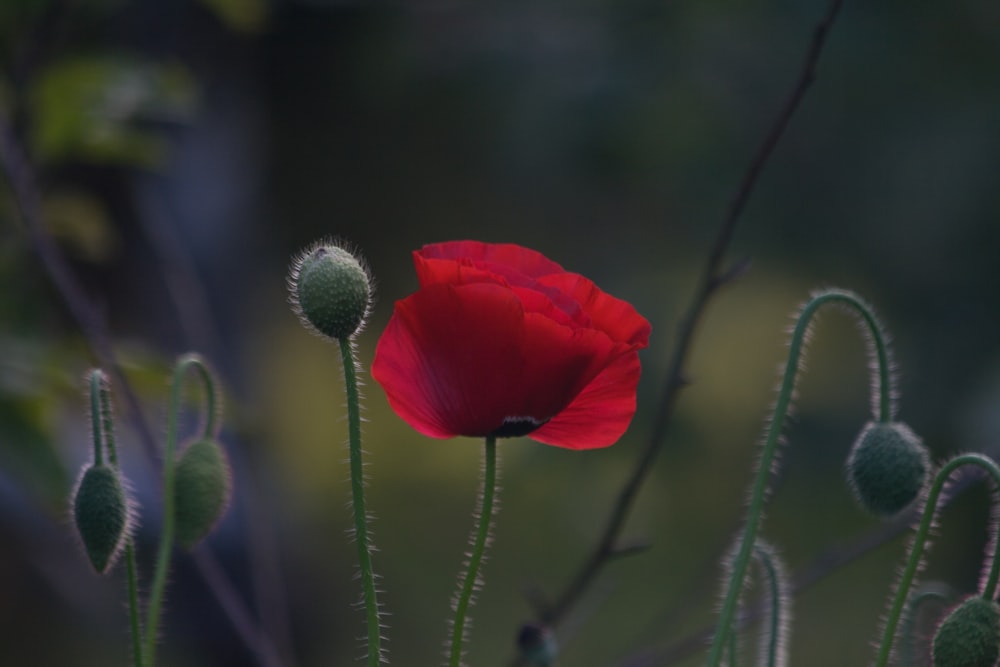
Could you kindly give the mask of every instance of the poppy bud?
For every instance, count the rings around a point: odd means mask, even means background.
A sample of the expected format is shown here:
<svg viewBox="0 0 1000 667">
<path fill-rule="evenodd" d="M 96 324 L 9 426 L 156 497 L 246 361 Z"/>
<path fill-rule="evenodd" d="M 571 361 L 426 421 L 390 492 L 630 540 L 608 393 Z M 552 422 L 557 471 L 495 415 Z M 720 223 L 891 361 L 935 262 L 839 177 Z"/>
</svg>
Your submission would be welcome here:
<svg viewBox="0 0 1000 667">
<path fill-rule="evenodd" d="M 933 663 L 935 667 L 993 667 L 1000 656 L 1000 609 L 996 603 L 978 596 L 973 596 L 952 611 L 939 626 L 933 641 Z"/>
<path fill-rule="evenodd" d="M 85 467 L 73 497 L 72 505 L 74 522 L 90 562 L 98 573 L 104 574 L 113 566 L 128 536 L 130 528 L 130 507 L 117 470 L 102 464 Z"/>
<path fill-rule="evenodd" d="M 371 294 L 371 281 L 365 268 L 357 258 L 345 249 L 331 244 L 321 244 L 305 252 L 294 261 L 289 278 L 289 284 L 293 306 L 305 326 L 324 336 L 336 339 L 348 339 L 360 330 L 368 313 Z"/>
<path fill-rule="evenodd" d="M 183 549 L 191 549 L 207 535 L 224 514 L 230 501 L 232 489 L 230 467 L 224 451 L 216 441 L 209 439 L 200 439 L 191 444 L 180 454 L 175 473 L 175 496 L 176 540 Z"/>
<path fill-rule="evenodd" d="M 852 449 L 847 462 L 848 481 L 855 496 L 861 505 L 875 515 L 887 518 L 898 514 L 915 500 L 924 486 L 929 466 L 928 455 L 919 438 L 904 423 L 869 422 L 859 435 Z"/>
</svg>

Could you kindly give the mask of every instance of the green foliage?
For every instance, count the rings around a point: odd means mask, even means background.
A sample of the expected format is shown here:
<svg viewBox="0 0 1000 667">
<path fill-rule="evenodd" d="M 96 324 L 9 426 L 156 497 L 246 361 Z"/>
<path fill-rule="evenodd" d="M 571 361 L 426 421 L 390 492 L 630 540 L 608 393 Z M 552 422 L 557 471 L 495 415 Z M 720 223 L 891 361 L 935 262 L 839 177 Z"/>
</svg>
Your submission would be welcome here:
<svg viewBox="0 0 1000 667">
<path fill-rule="evenodd" d="M 210 9 L 231 29 L 235 31 L 251 33 L 260 31 L 264 26 L 268 16 L 268 5 L 266 0 L 201 0 L 202 4 Z"/>
<path fill-rule="evenodd" d="M 33 496 L 40 499 L 49 508 L 63 507 L 69 486 L 69 477 L 66 469 L 54 447 L 49 427 L 51 399 L 20 396 L 0 393 L 0 469 L 23 486 Z"/>
<path fill-rule="evenodd" d="M 30 104 L 34 122 L 33 135 L 35 154 L 44 161 L 79 160 L 103 163 L 155 166 L 163 157 L 164 144 L 152 127 L 157 124 L 184 122 L 194 113 L 195 85 L 188 71 L 179 65 L 152 63 L 128 56 L 101 55 L 63 60 L 52 65 L 42 72 L 34 86 Z"/>
</svg>

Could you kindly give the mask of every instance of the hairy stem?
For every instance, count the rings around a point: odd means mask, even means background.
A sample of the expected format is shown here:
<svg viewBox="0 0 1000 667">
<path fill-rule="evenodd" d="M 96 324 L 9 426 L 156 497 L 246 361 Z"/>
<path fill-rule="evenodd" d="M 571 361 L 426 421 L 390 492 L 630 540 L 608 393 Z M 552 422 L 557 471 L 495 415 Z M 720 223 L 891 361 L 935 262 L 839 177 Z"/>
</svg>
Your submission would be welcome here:
<svg viewBox="0 0 1000 667">
<path fill-rule="evenodd" d="M 89 374 L 92 427 L 94 438 L 94 446 L 95 464 L 101 464 L 103 458 L 102 453 L 106 448 L 109 464 L 120 474 L 114 435 L 113 420 L 110 397 L 110 390 L 106 374 L 101 369 L 94 369 Z M 145 663 L 143 658 L 141 629 L 139 614 L 138 590 L 133 538 L 129 535 L 125 544 L 125 550 L 127 593 L 133 661 L 135 667 L 144 667 Z"/>
<path fill-rule="evenodd" d="M 188 354 L 179 359 L 174 371 L 167 417 L 167 425 L 163 464 L 163 514 L 161 532 L 147 612 L 145 641 L 144 646 L 145 667 L 153 667 L 155 660 L 155 647 L 170 561 L 175 534 L 175 476 L 178 429 L 183 383 L 186 374 L 189 369 L 196 371 L 203 384 L 205 405 L 202 432 L 205 437 L 214 437 L 217 421 L 217 402 L 214 378 L 198 355 Z"/>
<path fill-rule="evenodd" d="M 790 603 L 787 593 L 787 578 L 783 564 L 773 549 L 768 545 L 762 545 L 759 541 L 754 551 L 754 557 L 760 568 L 767 587 L 769 615 L 766 634 L 760 648 L 761 654 L 758 658 L 758 664 L 768 667 L 777 667 L 786 663 L 784 654 L 787 650 L 787 619 L 790 613 L 789 607 Z"/>
<path fill-rule="evenodd" d="M 943 466 L 935 477 L 929 491 L 923 508 L 921 520 L 917 528 L 906 564 L 897 586 L 896 592 L 885 622 L 876 663 L 876 667 L 885 667 L 889 663 L 896 632 L 910 589 L 921 563 L 922 556 L 936 516 L 938 501 L 946 483 L 953 472 L 960 467 L 968 465 L 979 467 L 991 477 L 994 486 L 993 501 L 995 506 L 998 501 L 996 489 L 1000 488 L 1000 469 L 994 461 L 985 455 L 972 453 L 956 456 Z M 989 572 L 981 593 L 982 597 L 991 600 L 995 598 L 997 585 L 1000 578 L 1000 540 L 993 539 L 994 552 L 991 561 Z"/>
<path fill-rule="evenodd" d="M 362 457 L 360 400 L 353 347 L 349 339 L 342 338 L 338 340 L 343 364 L 347 402 L 349 434 L 349 451 L 352 500 L 355 535 L 367 625 L 367 659 L 369 667 L 376 667 L 382 659 L 380 614 L 371 555 L 371 540 L 368 529 L 368 517 L 365 500 L 363 462 Z"/>
<path fill-rule="evenodd" d="M 734 560 L 727 591 L 721 610 L 708 661 L 710 667 L 718 667 L 722 659 L 727 635 L 731 630 L 740 593 L 752 555 L 762 517 L 768 487 L 768 483 L 783 427 L 791 402 L 805 342 L 811 320 L 821 307 L 833 303 L 844 305 L 859 315 L 870 332 L 876 363 L 879 415 L 880 422 L 892 420 L 892 406 L 893 389 L 886 337 L 867 304 L 851 292 L 836 290 L 826 290 L 815 295 L 803 308 L 796 323 L 789 346 L 789 354 L 772 417 L 766 435 L 756 478 L 751 489 L 747 518 L 739 550 Z"/>
<path fill-rule="evenodd" d="M 472 603 L 474 591 L 481 585 L 478 573 L 488 545 L 492 527 L 496 491 L 497 469 L 497 450 L 496 437 L 491 435 L 485 441 L 483 475 L 479 501 L 478 523 L 473 530 L 473 544 L 464 578 L 461 583 L 455 605 L 448 664 L 452 667 L 461 667 L 464 638 L 468 610 Z"/>
</svg>

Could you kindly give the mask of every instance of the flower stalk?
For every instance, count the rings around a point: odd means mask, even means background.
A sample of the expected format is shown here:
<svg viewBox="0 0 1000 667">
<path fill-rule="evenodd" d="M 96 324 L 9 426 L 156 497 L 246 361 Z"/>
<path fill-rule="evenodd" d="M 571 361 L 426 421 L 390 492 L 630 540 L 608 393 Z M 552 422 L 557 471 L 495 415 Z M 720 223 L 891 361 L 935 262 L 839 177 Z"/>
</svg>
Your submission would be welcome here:
<svg viewBox="0 0 1000 667">
<path fill-rule="evenodd" d="M 474 601 L 474 592 L 481 587 L 482 581 L 479 575 L 480 566 L 485 558 L 485 553 L 490 541 L 496 501 L 497 472 L 498 464 L 496 435 L 490 435 L 485 438 L 483 474 L 478 504 L 477 521 L 471 537 L 472 547 L 466 569 L 460 583 L 454 606 L 454 614 L 451 631 L 448 667 L 461 667 L 462 659 L 468 610 Z"/>
<path fill-rule="evenodd" d="M 354 527 L 367 627 L 367 658 L 369 667 L 376 667 L 382 659 L 380 612 L 371 553 L 372 547 L 368 526 L 368 518 L 364 490 L 365 485 L 362 454 L 360 400 L 353 346 L 350 340 L 343 338 L 338 340 L 343 364 L 347 400 L 349 443 L 349 457 Z"/>
<path fill-rule="evenodd" d="M 919 569 L 922 557 L 936 517 L 938 502 L 945 485 L 954 471 L 963 466 L 974 466 L 983 470 L 992 480 L 994 489 L 993 498 L 994 505 L 998 504 L 997 491 L 1000 487 L 1000 467 L 990 458 L 982 454 L 970 453 L 954 457 L 941 468 L 935 477 L 927 494 L 922 513 L 906 564 L 898 583 L 884 626 L 875 667 L 884 667 L 889 664 L 897 628 L 913 582 Z M 1000 541 L 994 537 L 991 541 L 993 548 L 988 573 L 982 585 L 981 598 L 988 600 L 995 599 L 997 586 L 1000 579 Z"/>
<path fill-rule="evenodd" d="M 106 448 L 109 465 L 120 475 L 120 471 L 115 443 L 109 384 L 106 374 L 101 369 L 93 369 L 89 375 L 91 410 L 95 465 L 100 465 L 103 461 L 103 452 Z M 142 634 L 139 607 L 136 562 L 133 537 L 128 535 L 125 542 L 124 550 L 131 647 L 133 664 L 137 667 L 145 667 L 142 645 Z"/>
<path fill-rule="evenodd" d="M 153 667 L 155 660 L 155 648 L 169 568 L 169 563 L 175 538 L 176 522 L 175 472 L 176 468 L 175 453 L 177 449 L 179 417 L 184 379 L 188 371 L 195 371 L 203 387 L 204 403 L 203 420 L 201 431 L 204 438 L 214 438 L 218 428 L 218 404 L 214 377 L 199 355 L 189 354 L 181 357 L 175 367 L 172 383 L 167 418 L 167 425 L 163 465 L 163 515 L 161 532 L 147 612 L 144 646 L 145 667 Z"/>
<path fill-rule="evenodd" d="M 772 418 L 767 429 L 756 478 L 751 488 L 747 517 L 739 549 L 734 559 L 726 593 L 722 605 L 707 664 L 711 667 L 718 667 L 722 662 L 738 605 L 740 594 L 753 553 L 762 518 L 764 504 L 767 496 L 768 484 L 784 424 L 792 402 L 796 380 L 812 319 L 821 308 L 832 303 L 845 306 L 859 317 L 867 336 L 873 376 L 872 408 L 879 421 L 885 423 L 892 420 L 894 409 L 894 389 L 887 338 L 869 306 L 854 293 L 843 290 L 824 290 L 814 295 L 801 310 L 790 340 L 788 360 L 782 378 Z"/>
</svg>

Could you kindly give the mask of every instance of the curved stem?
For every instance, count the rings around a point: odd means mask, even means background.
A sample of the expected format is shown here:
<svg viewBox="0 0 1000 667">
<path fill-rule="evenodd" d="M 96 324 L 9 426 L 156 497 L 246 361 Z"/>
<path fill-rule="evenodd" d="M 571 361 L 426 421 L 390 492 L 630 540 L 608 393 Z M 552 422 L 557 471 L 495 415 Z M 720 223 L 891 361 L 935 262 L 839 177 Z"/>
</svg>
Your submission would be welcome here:
<svg viewBox="0 0 1000 667">
<path fill-rule="evenodd" d="M 992 478 L 995 489 L 1000 487 L 1000 467 L 990 458 L 981 454 L 972 453 L 954 457 L 942 467 L 934 479 L 927 496 L 921 519 L 914 537 L 907 563 L 898 583 L 895 596 L 886 619 L 876 663 L 877 667 L 885 667 L 888 663 L 891 653 L 897 627 L 911 586 L 919 568 L 924 549 L 937 513 L 938 500 L 949 477 L 959 467 L 971 465 L 981 468 Z M 981 593 L 982 597 L 992 600 L 995 596 L 997 584 L 1000 577 L 1000 540 L 993 539 L 994 551 L 989 573 Z M 996 493 L 992 502 L 997 503 Z"/>
<path fill-rule="evenodd" d="M 773 415 L 766 436 L 756 478 L 751 489 L 749 506 L 740 548 L 734 560 L 728 587 L 720 613 L 708 660 L 708 666 L 718 667 L 722 659 L 727 636 L 731 630 L 740 592 L 752 554 L 762 517 L 763 506 L 767 495 L 768 478 L 771 472 L 785 419 L 790 406 L 805 341 L 811 319 L 822 306 L 833 303 L 846 306 L 858 314 L 870 333 L 873 361 L 877 367 L 878 413 L 879 421 L 888 422 L 893 418 L 893 387 L 887 339 L 869 306 L 857 295 L 845 290 L 825 290 L 814 295 L 803 308 L 795 325 L 789 347 L 789 353 Z"/>
<path fill-rule="evenodd" d="M 951 596 L 942 588 L 937 588 L 920 591 L 913 595 L 907 604 L 908 609 L 903 618 L 903 625 L 902 632 L 904 640 L 901 653 L 901 664 L 906 665 L 918 664 L 918 637 L 916 624 L 917 618 L 917 611 L 919 607 L 929 601 L 934 600 L 947 604 Z"/>
<path fill-rule="evenodd" d="M 754 557 L 765 577 L 768 589 L 769 605 L 768 633 L 761 645 L 761 655 L 758 659 L 758 664 L 774 667 L 785 662 L 779 656 L 786 648 L 786 619 L 789 614 L 789 598 L 786 593 L 787 583 L 784 566 L 778 556 L 770 546 L 758 543 L 754 550 Z"/>
<path fill-rule="evenodd" d="M 360 401 L 356 373 L 356 366 L 352 344 L 349 339 L 338 339 L 343 363 L 347 401 L 349 436 L 349 451 L 353 515 L 360 573 L 367 624 L 367 658 L 369 667 L 376 667 L 382 659 L 380 614 L 371 555 L 372 546 L 367 524 L 368 516 L 365 504 L 363 462 L 362 458 Z"/>
<path fill-rule="evenodd" d="M 483 476 L 479 502 L 478 523 L 473 532 L 473 546 L 456 601 L 454 618 L 452 627 L 449 660 L 450 667 L 458 667 L 462 664 L 463 638 L 467 617 L 467 613 L 472 601 L 473 592 L 482 584 L 478 574 L 491 533 L 495 501 L 497 473 L 497 457 L 496 436 L 490 435 L 485 439 Z"/>
<path fill-rule="evenodd" d="M 198 355 L 190 354 L 181 357 L 176 364 L 173 376 L 168 413 L 163 465 L 163 512 L 161 533 L 147 613 L 144 647 L 145 667 L 153 667 L 155 660 L 155 646 L 175 533 L 175 454 L 177 447 L 178 425 L 184 377 L 189 369 L 196 370 L 204 388 L 205 414 L 202 431 L 206 437 L 214 437 L 217 421 L 217 401 L 214 378 L 208 368 Z"/>
</svg>

